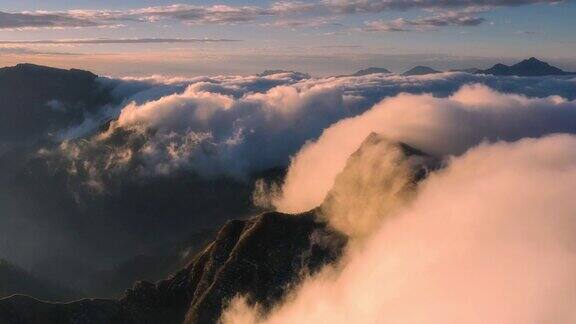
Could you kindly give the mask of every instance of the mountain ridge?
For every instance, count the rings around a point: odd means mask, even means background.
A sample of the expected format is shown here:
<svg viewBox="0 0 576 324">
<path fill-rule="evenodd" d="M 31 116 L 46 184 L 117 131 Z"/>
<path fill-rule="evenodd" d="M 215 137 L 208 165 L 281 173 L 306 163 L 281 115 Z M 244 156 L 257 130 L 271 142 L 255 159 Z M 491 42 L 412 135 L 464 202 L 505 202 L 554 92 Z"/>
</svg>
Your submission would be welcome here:
<svg viewBox="0 0 576 324">
<path fill-rule="evenodd" d="M 510 66 L 500 63 L 496 64 L 489 69 L 477 71 L 478 74 L 488 74 L 500 76 L 552 76 L 556 75 L 560 76 L 565 75 L 576 75 L 576 72 L 567 72 L 548 63 L 540 60 L 534 57 L 532 57 Z"/>
<path fill-rule="evenodd" d="M 404 76 L 411 76 L 424 75 L 442 73 L 442 72 L 426 66 L 417 66 L 401 74 Z"/>
<path fill-rule="evenodd" d="M 215 239 L 200 252 L 188 266 L 166 279 L 157 283 L 139 282 L 120 299 L 85 299 L 68 303 L 55 303 L 43 302 L 31 297 L 20 295 L 0 299 L 0 323 L 52 324 L 75 323 L 98 323 L 117 324 L 141 323 L 145 324 L 160 323 L 166 324 L 177 323 L 216 323 L 227 301 L 239 294 L 247 296 L 249 301 L 269 308 L 284 296 L 290 286 L 296 284 L 303 273 L 314 273 L 324 265 L 335 261 L 340 257 L 347 240 L 343 235 L 333 230 L 313 212 L 297 215 L 289 215 L 270 211 L 246 220 L 235 220 L 227 222 L 218 233 Z"/>
</svg>

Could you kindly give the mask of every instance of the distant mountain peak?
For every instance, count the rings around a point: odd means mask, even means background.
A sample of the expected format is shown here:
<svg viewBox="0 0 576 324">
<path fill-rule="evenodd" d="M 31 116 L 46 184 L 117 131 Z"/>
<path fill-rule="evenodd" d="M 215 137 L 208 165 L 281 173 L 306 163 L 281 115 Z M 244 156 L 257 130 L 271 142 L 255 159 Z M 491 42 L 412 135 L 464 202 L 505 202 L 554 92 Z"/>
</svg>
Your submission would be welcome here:
<svg viewBox="0 0 576 324">
<path fill-rule="evenodd" d="M 380 73 L 384 74 L 388 74 L 392 73 L 392 72 L 385 68 L 377 67 L 371 67 L 364 69 L 360 70 L 353 74 L 351 75 L 354 76 L 362 76 L 374 74 L 380 74 Z"/>
<path fill-rule="evenodd" d="M 562 75 L 569 75 L 573 73 L 563 71 L 562 69 L 555 67 L 534 57 L 529 58 L 522 61 L 511 66 L 499 63 L 488 69 L 479 71 L 480 74 L 488 74 L 506 76 L 539 76 Z"/>
<path fill-rule="evenodd" d="M 266 70 L 256 75 L 262 77 L 264 77 L 279 74 L 290 74 L 294 75 L 297 79 L 308 79 L 312 77 L 309 74 L 295 71 L 284 70 L 280 70 L 279 69 L 275 70 Z"/>
<path fill-rule="evenodd" d="M 439 71 L 427 66 L 417 66 L 403 73 L 402 75 L 406 76 L 423 75 L 441 73 L 441 71 Z"/>
</svg>

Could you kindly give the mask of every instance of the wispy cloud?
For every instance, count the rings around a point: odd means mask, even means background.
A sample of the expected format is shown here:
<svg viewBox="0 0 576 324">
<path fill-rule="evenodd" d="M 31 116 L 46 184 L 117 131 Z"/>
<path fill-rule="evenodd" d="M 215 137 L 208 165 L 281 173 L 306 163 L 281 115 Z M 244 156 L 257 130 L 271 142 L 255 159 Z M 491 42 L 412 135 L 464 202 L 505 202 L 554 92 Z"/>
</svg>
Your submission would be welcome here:
<svg viewBox="0 0 576 324">
<path fill-rule="evenodd" d="M 267 23 L 262 25 L 269 26 L 288 28 L 297 28 L 308 27 L 312 28 L 329 27 L 338 27 L 343 25 L 331 17 L 314 17 L 316 18 L 300 19 L 284 19 L 278 20 L 272 23 Z"/>
<path fill-rule="evenodd" d="M 363 30 L 371 32 L 395 32 L 418 31 L 426 31 L 433 30 L 439 27 L 454 26 L 478 26 L 486 21 L 484 18 L 469 14 L 468 12 L 458 12 L 450 11 L 447 12 L 428 17 L 410 20 L 408 19 L 400 18 L 390 21 L 373 21 L 367 22 Z"/>
<path fill-rule="evenodd" d="M 94 39 L 65 39 L 43 40 L 4 41 L 0 41 L 0 44 L 5 45 L 11 44 L 28 45 L 50 45 L 91 44 L 138 44 L 161 43 L 206 43 L 229 42 L 237 42 L 241 40 L 229 39 L 192 38 L 124 38 L 110 39 L 96 38 Z"/>
<path fill-rule="evenodd" d="M 268 17 L 274 17 L 278 20 L 277 24 L 287 27 L 304 26 L 317 19 L 343 14 L 376 13 L 386 11 L 414 9 L 440 11 L 452 10 L 467 11 L 480 9 L 485 10 L 502 7 L 536 4 L 555 4 L 563 1 L 537 0 L 484 0 L 480 1 L 464 0 L 320 0 L 312 2 L 292 1 L 280 1 L 268 6 L 199 5 L 179 4 L 141 8 L 123 11 L 119 11 L 106 9 L 92 10 L 45 11 L 5 12 L 0 11 L 0 29 L 57 28 L 114 27 L 130 22 L 153 23 L 170 20 L 192 25 L 207 24 L 231 24 L 251 22 Z M 416 24 L 439 26 L 449 25 L 460 26 L 472 26 L 483 22 L 482 18 L 469 16 L 467 20 L 450 20 L 450 17 L 443 17 L 445 20 L 433 20 L 433 18 L 411 21 Z"/>
<path fill-rule="evenodd" d="M 230 6 L 226 5 L 200 6 L 180 4 L 175 5 L 154 7 L 145 8 L 131 11 L 128 14 L 139 18 L 140 19 L 153 22 L 164 19 L 173 19 L 181 21 L 188 24 L 223 24 L 232 23 L 253 21 L 262 16 L 269 16 L 275 13 L 271 10 L 254 6 Z"/>
<path fill-rule="evenodd" d="M 14 13 L 0 12 L 0 29 L 13 29 L 36 28 L 58 28 L 81 27 L 92 27 L 105 25 L 103 23 L 93 20 L 65 13 L 28 12 Z"/>
<path fill-rule="evenodd" d="M 59 56 L 78 55 L 83 55 L 78 53 L 59 52 L 43 51 L 39 51 L 31 48 L 19 46 L 0 46 L 0 54 L 5 55 L 14 55 L 18 56 L 25 55 L 31 56 L 42 55 L 55 55 Z"/>
<path fill-rule="evenodd" d="M 483 0 L 479 1 L 473 0 L 443 0 L 439 1 L 435 0 L 323 0 L 322 3 L 325 7 L 338 12 L 343 13 L 372 12 L 371 13 L 393 10 L 426 9 L 449 9 L 486 7 L 505 7 L 536 4 L 554 4 L 564 2 L 561 0 L 552 1 L 548 0 Z"/>
</svg>

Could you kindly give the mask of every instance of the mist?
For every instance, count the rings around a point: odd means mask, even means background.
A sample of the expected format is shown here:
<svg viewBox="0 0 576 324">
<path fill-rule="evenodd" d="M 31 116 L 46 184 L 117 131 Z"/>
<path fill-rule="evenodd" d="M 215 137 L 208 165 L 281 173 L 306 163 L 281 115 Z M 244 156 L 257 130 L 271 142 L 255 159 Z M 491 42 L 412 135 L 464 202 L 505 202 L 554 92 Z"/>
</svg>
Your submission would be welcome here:
<svg viewBox="0 0 576 324">
<path fill-rule="evenodd" d="M 576 227 L 574 193 L 576 189 L 576 137 L 571 135 L 553 135 L 537 139 L 523 139 L 516 142 L 482 143 L 459 156 L 450 158 L 446 167 L 432 173 L 418 185 L 416 197 L 406 203 L 404 209 L 388 217 L 362 245 L 352 245 L 341 263 L 327 268 L 320 274 L 309 278 L 272 312 L 264 313 L 257 307 L 251 307 L 241 298 L 233 300 L 229 310 L 222 318 L 223 323 L 347 323 L 351 321 L 367 323 L 572 323 L 576 318 L 574 309 L 576 258 L 575 248 Z M 375 169 L 365 168 L 368 175 Z M 368 206 L 376 207 L 371 199 Z"/>
<path fill-rule="evenodd" d="M 440 98 L 427 94 L 420 95 L 402 94 L 382 101 L 366 112 L 358 116 L 342 120 L 326 129 L 317 140 L 309 142 L 293 157 L 279 196 L 275 197 L 274 204 L 281 211 L 293 213 L 307 211 L 320 205 L 333 185 L 337 175 L 343 168 L 348 158 L 371 132 L 376 132 L 392 140 L 399 141 L 436 156 L 458 155 L 483 141 L 491 142 L 501 140 L 511 141 L 527 137 L 537 137 L 554 133 L 576 133 L 576 103 L 557 96 L 541 98 L 530 98 L 522 95 L 506 94 L 495 91 L 484 85 L 472 84 L 464 86 L 449 97 Z"/>
</svg>

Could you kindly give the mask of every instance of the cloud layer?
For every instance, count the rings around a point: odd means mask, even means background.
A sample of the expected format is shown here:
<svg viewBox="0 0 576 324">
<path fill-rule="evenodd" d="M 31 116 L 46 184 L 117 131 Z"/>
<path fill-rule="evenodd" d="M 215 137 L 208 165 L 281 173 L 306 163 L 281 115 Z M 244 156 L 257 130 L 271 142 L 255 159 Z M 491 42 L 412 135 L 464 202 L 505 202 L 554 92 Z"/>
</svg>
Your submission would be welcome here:
<svg viewBox="0 0 576 324">
<path fill-rule="evenodd" d="M 326 128 L 341 120 L 362 114 L 382 99 L 404 92 L 431 95 L 416 96 L 402 95 L 384 102 L 360 117 L 342 121 L 325 131 L 319 142 L 346 125 L 355 123 L 359 131 L 354 134 L 332 136 L 337 153 L 327 152 L 312 153 L 317 145 L 309 144 L 296 157 L 285 186 L 285 197 L 276 204 L 279 208 L 286 211 L 303 211 L 287 207 L 291 190 L 305 194 L 309 185 L 294 179 L 294 170 L 303 161 L 310 160 L 314 165 L 299 175 L 308 181 L 323 181 L 326 192 L 347 158 L 371 131 L 381 131 L 392 138 L 404 140 L 413 139 L 422 133 L 415 132 L 408 138 L 404 138 L 414 123 L 427 123 L 438 133 L 424 141 L 420 139 L 414 143 L 435 153 L 461 152 L 486 137 L 514 139 L 525 135 L 576 130 L 571 118 L 573 103 L 557 97 L 537 99 L 500 94 L 482 86 L 460 87 L 469 83 L 483 83 L 502 91 L 517 92 L 540 97 L 556 94 L 566 97 L 574 96 L 574 81 L 567 79 L 541 78 L 502 78 L 462 73 L 450 73 L 413 77 L 378 74 L 360 77 L 339 77 L 312 79 L 302 73 L 271 71 L 260 76 L 238 77 L 203 77 L 191 79 L 164 79 L 160 78 L 113 80 L 101 80 L 120 98 L 127 98 L 120 107 L 102 110 L 101 115 L 91 116 L 83 124 L 62 132 L 59 136 L 69 140 L 61 148 L 62 155 L 91 169 L 94 176 L 125 172 L 133 161 L 143 161 L 142 169 L 133 176 L 150 176 L 166 174 L 179 170 L 191 170 L 206 176 L 230 176 L 241 179 L 256 173 L 288 165 L 291 157 L 309 140 L 316 140 Z M 73 140 L 96 130 L 102 122 L 111 118 L 115 119 L 106 132 L 91 136 L 89 141 Z M 108 143 L 116 139 L 103 156 L 91 157 L 93 149 Z M 305 208 L 317 207 L 324 197 L 310 195 Z M 459 140 L 445 144 L 442 152 L 439 142 L 452 136 Z M 453 121 L 455 129 L 440 127 Z M 529 123 L 532 127 L 520 128 L 517 123 Z M 147 141 L 145 146 L 133 146 L 142 140 Z M 334 161 L 333 165 L 324 167 L 325 161 Z M 446 99 L 435 98 L 453 95 Z"/>
<path fill-rule="evenodd" d="M 450 154 L 459 154 L 483 141 L 508 140 L 515 140 L 526 137 L 536 137 L 557 132 L 576 133 L 576 102 L 566 100 L 556 96 L 538 99 L 531 99 L 523 96 L 501 94 L 481 85 L 468 85 L 463 87 L 448 98 L 436 98 L 430 95 L 401 95 L 383 101 L 362 115 L 341 121 L 325 130 L 319 140 L 307 144 L 293 159 L 284 184 L 282 196 L 277 199 L 275 203 L 279 210 L 292 213 L 307 211 L 320 205 L 333 184 L 336 176 L 343 168 L 348 158 L 371 132 L 379 133 L 390 139 L 402 142 L 429 153 L 439 156 Z"/>
<path fill-rule="evenodd" d="M 572 322 L 576 319 L 574 282 L 573 273 L 576 268 L 574 202 L 572 198 L 576 182 L 576 136 L 556 135 L 539 139 L 526 139 L 513 143 L 483 144 L 450 161 L 446 169 L 432 174 L 419 188 L 415 200 L 402 211 L 381 225 L 364 246 L 350 248 L 347 257 L 339 267 L 329 267 L 321 274 L 309 279 L 268 316 L 249 307 L 240 299 L 233 301 L 231 310 L 223 317 L 224 323 L 349 323 L 350 319 L 363 323 L 513 323 Z"/>
<path fill-rule="evenodd" d="M 279 179 L 295 155 L 289 179 L 307 150 L 323 153 L 317 146 L 326 144 L 325 154 L 312 155 L 313 170 L 323 169 L 308 177 L 322 184 L 333 182 L 349 155 L 357 149 L 371 130 L 379 131 L 388 138 L 402 140 L 421 150 L 436 154 L 461 153 L 484 138 L 512 140 L 526 136 L 539 136 L 555 132 L 573 132 L 573 109 L 576 90 L 575 80 L 568 77 L 506 77 L 453 73 L 406 77 L 393 74 L 378 74 L 356 77 L 312 78 L 305 74 L 286 71 L 268 71 L 258 75 L 185 78 L 99 78 L 101 87 L 110 91 L 111 104 L 85 112 L 84 123 L 52 135 L 53 143 L 22 157 L 2 155 L 2 167 L 0 192 L 3 235 L 2 254 L 27 266 L 43 258 L 62 255 L 83 259 L 97 267 L 149 250 L 151 246 L 186 238 L 190 231 L 205 226 L 217 226 L 230 217 L 241 217 L 251 209 L 249 201 L 255 179 Z M 363 210 L 368 221 L 357 227 L 353 209 L 366 206 L 351 204 L 341 197 L 354 197 L 347 184 L 354 177 L 343 177 L 342 186 L 335 187 L 333 205 L 325 205 L 327 213 L 340 220 L 338 227 L 352 236 L 364 236 L 377 229 L 387 204 Z M 370 158 L 351 165 L 352 175 L 363 174 L 364 167 L 394 165 L 394 160 L 377 159 L 387 147 L 377 145 L 363 152 Z M 302 182 L 300 188 L 319 200 L 305 203 L 314 208 L 323 200 L 318 184 Z M 400 190 L 390 192 L 391 200 L 403 201 L 405 192 L 412 201 L 410 182 L 398 181 Z M 383 173 L 373 177 L 359 178 L 359 186 L 385 182 L 390 178 Z M 45 108 L 60 111 L 72 108 L 48 99 Z M 377 202 L 383 191 L 374 190 L 370 196 Z M 330 206 L 344 212 L 335 217 Z"/>
<path fill-rule="evenodd" d="M 239 40 L 227 39 L 194 38 L 119 38 L 115 39 L 105 38 L 97 38 L 95 39 L 69 39 L 47 40 L 17 41 L 0 41 L 0 45 L 59 45 L 102 44 L 142 44 L 165 43 L 205 43 L 228 42 L 234 42 Z"/>
</svg>

